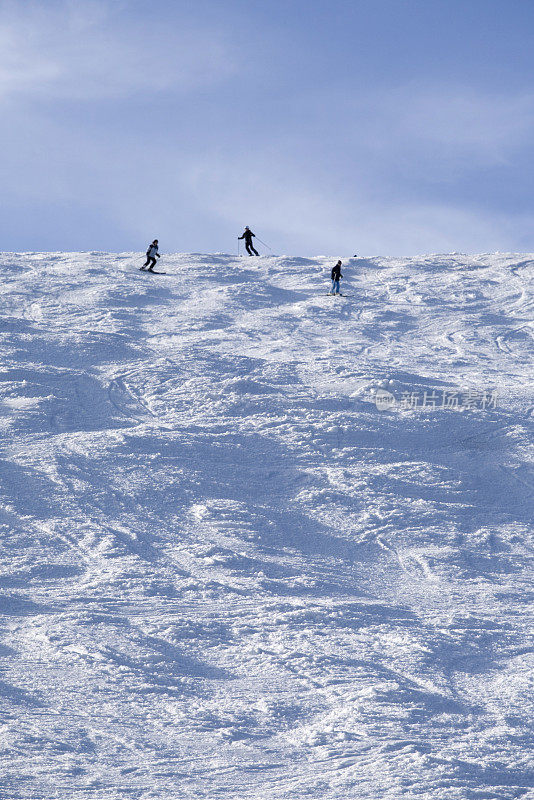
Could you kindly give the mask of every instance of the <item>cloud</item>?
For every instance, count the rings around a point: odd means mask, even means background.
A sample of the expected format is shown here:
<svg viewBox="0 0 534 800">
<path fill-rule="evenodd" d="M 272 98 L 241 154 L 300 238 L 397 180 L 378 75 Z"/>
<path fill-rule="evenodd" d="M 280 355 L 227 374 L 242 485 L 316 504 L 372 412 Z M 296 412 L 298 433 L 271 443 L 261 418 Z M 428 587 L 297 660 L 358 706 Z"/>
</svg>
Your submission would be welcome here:
<svg viewBox="0 0 534 800">
<path fill-rule="evenodd" d="M 389 158 L 409 156 L 416 165 L 418 159 L 446 162 L 449 166 L 455 161 L 465 169 L 466 163 L 499 165 L 507 163 L 515 150 L 531 142 L 534 129 L 534 93 L 501 94 L 455 85 L 436 84 L 431 86 L 410 84 L 383 91 L 376 91 L 372 96 L 364 95 L 351 102 L 349 126 L 360 146 L 379 156 L 386 152 Z"/>
<path fill-rule="evenodd" d="M 228 251 L 235 245 L 240 226 L 248 223 L 275 251 L 313 255 L 318 253 L 403 255 L 426 252 L 515 250 L 520 243 L 530 250 L 524 231 L 533 230 L 534 214 L 506 214 L 502 209 L 490 210 L 486 206 L 474 207 L 456 197 L 448 201 L 438 192 L 432 197 L 408 196 L 400 190 L 391 195 L 372 184 L 373 172 L 359 184 L 345 185 L 337 192 L 323 180 L 315 165 L 302 163 L 268 144 L 255 139 L 253 160 L 242 156 L 241 140 L 223 150 L 201 141 L 196 148 L 176 146 L 157 138 L 145 140 L 141 148 L 135 138 L 122 137 L 119 141 L 90 132 L 78 133 L 75 139 L 63 138 L 61 126 L 55 119 L 30 119 L 7 122 L 5 131 L 8 159 L 2 179 L 6 202 L 50 208 L 54 203 L 87 209 L 86 214 L 101 220 L 93 248 L 134 249 L 140 238 L 159 236 L 167 250 Z M 35 147 L 33 130 L 39 128 L 39 148 Z M 63 230 L 63 219 L 58 211 L 57 228 Z M 24 217 L 19 224 L 39 224 L 38 220 L 26 223 Z"/>
<path fill-rule="evenodd" d="M 426 91 L 411 96 L 408 102 L 395 103 L 393 109 L 405 134 L 412 136 L 414 140 L 436 143 L 451 151 L 476 154 L 499 159 L 510 148 L 522 145 L 532 134 L 534 127 L 534 94 L 507 95 L 491 94 L 462 90 L 434 88 L 432 92 Z"/>
<path fill-rule="evenodd" d="M 263 229 L 263 238 L 280 252 L 351 254 L 358 253 L 391 255 L 459 251 L 472 252 L 514 248 L 514 244 L 524 239 L 524 232 L 532 229 L 534 214 L 511 215 L 485 208 L 474 208 L 457 200 L 404 198 L 397 200 L 384 195 L 373 199 L 368 185 L 353 186 L 351 191 L 331 192 L 317 177 L 312 168 L 306 171 L 269 150 L 256 148 L 253 171 L 246 173 L 239 158 L 213 153 L 182 167 L 181 174 L 183 189 L 212 219 L 219 220 L 222 228 L 230 228 L 238 222 Z"/>
<path fill-rule="evenodd" d="M 221 81 L 233 74 L 235 67 L 234 57 L 223 34 L 206 26 L 200 28 L 183 21 L 175 28 L 153 19 L 140 21 L 127 13 L 125 4 L 84 0 L 65 2 L 5 3 L 0 7 L 0 97 L 28 94 L 54 99 L 81 100 L 112 99 L 139 93 L 153 93 L 169 91 L 186 92 Z"/>
<path fill-rule="evenodd" d="M 327 91 L 281 79 L 266 93 L 267 60 L 254 61 L 241 39 L 229 46 L 229 22 L 222 31 L 200 23 L 202 10 L 195 12 L 196 24 L 182 15 L 183 3 L 165 4 L 159 16 L 141 2 L 117 0 L 51 0 L 21 4 L 0 2 L 0 97 L 4 97 L 1 121 L 4 158 L 2 193 L 5 205 L 32 206 L 36 239 L 40 221 L 38 209 L 74 207 L 98 220 L 94 227 L 114 248 L 127 249 L 145 230 L 166 240 L 165 248 L 217 250 L 233 245 L 239 225 L 249 224 L 278 251 L 306 253 L 326 252 L 405 253 L 457 250 L 514 249 L 514 242 L 526 243 L 525 230 L 531 227 L 530 205 L 517 200 L 534 122 L 534 94 L 477 92 L 463 86 L 423 83 L 350 91 L 349 81 Z M 85 226 L 72 224 L 72 240 L 85 234 Z M 506 179 L 516 194 L 504 199 L 501 189 Z M 13 212 L 12 218 L 22 231 L 27 221 Z M 155 105 L 165 119 L 151 120 Z"/>
</svg>

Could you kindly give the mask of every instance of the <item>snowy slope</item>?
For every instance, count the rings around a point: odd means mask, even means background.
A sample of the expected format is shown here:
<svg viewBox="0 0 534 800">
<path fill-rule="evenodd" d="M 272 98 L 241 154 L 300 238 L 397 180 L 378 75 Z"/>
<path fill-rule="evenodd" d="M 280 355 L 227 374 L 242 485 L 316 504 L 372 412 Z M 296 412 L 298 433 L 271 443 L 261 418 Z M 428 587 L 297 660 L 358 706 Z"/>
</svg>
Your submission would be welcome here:
<svg viewBox="0 0 534 800">
<path fill-rule="evenodd" d="M 345 299 L 326 296 L 331 259 L 178 255 L 161 259 L 166 277 L 142 274 L 135 254 L 57 254 L 2 254 L 1 488 L 0 798 L 29 800 L 181 800 L 185 798 L 371 800 L 532 798 L 532 707 L 531 571 L 533 507 L 533 259 L 529 256 L 430 256 L 413 260 L 353 259 L 343 267 Z M 395 401 L 387 411 L 377 409 L 375 390 L 386 389 Z"/>
</svg>

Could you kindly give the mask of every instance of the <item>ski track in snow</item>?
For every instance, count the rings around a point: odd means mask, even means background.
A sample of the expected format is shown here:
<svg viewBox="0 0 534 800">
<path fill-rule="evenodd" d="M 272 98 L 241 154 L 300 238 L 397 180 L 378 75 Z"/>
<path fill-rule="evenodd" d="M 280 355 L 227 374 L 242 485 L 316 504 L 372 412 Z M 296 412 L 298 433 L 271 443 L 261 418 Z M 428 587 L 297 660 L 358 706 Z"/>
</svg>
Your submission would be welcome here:
<svg viewBox="0 0 534 800">
<path fill-rule="evenodd" d="M 188 255 L 164 256 L 166 277 L 140 273 L 137 254 L 2 254 L 0 418 L 3 434 L 0 496 L 1 558 L 0 797 L 5 800 L 179 800 L 191 798 L 368 800 L 503 800 L 532 797 L 532 524 L 534 516 L 532 260 L 514 255 L 435 255 L 412 259 L 352 259 L 343 267 L 345 299 L 326 296 L 333 259 Z M 492 388 L 499 392 L 498 408 L 377 411 L 370 394 L 379 386 L 395 393 Z"/>
</svg>

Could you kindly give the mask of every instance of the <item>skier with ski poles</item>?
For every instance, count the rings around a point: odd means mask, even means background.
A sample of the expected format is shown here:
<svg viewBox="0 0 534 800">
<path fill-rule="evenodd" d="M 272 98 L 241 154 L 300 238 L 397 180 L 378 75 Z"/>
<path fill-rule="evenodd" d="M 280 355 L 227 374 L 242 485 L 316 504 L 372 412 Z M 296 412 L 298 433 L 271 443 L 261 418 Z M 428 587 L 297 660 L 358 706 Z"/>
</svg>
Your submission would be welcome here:
<svg viewBox="0 0 534 800">
<path fill-rule="evenodd" d="M 239 240 L 245 239 L 245 246 L 250 257 L 254 254 L 254 255 L 259 256 L 259 254 L 252 244 L 252 238 L 256 236 L 247 225 L 244 232 L 242 236 L 238 237 L 238 241 Z"/>
<path fill-rule="evenodd" d="M 340 279 L 344 277 L 341 273 L 341 269 L 342 263 L 340 259 L 331 270 L 331 276 L 332 284 L 331 291 L 328 293 L 332 295 L 336 294 L 340 294 Z"/>
<path fill-rule="evenodd" d="M 160 255 L 158 251 L 158 241 L 156 238 L 148 248 L 146 254 L 147 259 L 146 263 L 139 269 L 144 270 L 148 267 L 148 271 L 152 272 L 154 267 L 156 264 L 156 259 L 160 259 Z"/>
</svg>

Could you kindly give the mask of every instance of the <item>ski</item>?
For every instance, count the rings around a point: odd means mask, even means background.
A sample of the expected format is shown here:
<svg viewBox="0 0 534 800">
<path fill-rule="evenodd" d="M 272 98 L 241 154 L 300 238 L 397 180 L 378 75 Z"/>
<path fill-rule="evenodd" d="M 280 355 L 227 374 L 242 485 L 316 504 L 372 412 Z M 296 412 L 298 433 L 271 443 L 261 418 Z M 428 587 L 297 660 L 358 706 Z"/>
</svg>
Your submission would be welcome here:
<svg viewBox="0 0 534 800">
<path fill-rule="evenodd" d="M 148 273 L 160 275 L 166 275 L 167 273 L 162 271 L 158 271 L 147 269 L 143 267 L 140 267 L 139 270 Z"/>
</svg>

